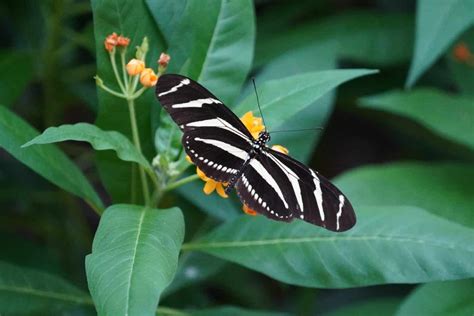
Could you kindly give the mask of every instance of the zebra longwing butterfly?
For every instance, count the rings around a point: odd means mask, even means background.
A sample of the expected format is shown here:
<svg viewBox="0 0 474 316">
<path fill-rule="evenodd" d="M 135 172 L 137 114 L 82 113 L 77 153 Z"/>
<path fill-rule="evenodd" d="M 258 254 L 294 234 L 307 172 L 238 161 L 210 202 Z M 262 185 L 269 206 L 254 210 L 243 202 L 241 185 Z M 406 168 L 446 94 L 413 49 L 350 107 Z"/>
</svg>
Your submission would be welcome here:
<svg viewBox="0 0 474 316">
<path fill-rule="evenodd" d="M 271 219 L 288 222 L 297 218 L 333 231 L 341 232 L 352 228 L 356 221 L 354 210 L 346 197 L 328 180 L 316 172 L 290 157 L 265 146 L 271 137 L 266 130 L 260 133 L 258 139 L 254 139 L 248 130 L 236 115 L 208 90 L 190 78 L 174 74 L 160 76 L 156 89 L 156 94 L 159 101 L 183 132 L 182 143 L 191 160 L 210 178 L 220 182 L 228 183 L 226 189 L 227 193 L 235 187 L 240 200 L 248 207 Z"/>
</svg>

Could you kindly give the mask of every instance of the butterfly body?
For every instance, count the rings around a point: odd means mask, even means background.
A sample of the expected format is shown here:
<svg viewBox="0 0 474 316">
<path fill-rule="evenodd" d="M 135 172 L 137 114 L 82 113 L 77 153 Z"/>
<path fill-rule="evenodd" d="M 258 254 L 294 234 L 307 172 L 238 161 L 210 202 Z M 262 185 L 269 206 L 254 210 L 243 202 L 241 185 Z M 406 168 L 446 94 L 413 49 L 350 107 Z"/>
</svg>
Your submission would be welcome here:
<svg viewBox="0 0 474 316">
<path fill-rule="evenodd" d="M 210 178 L 227 184 L 226 194 L 235 188 L 241 201 L 250 208 L 269 218 L 281 221 L 290 221 L 297 218 L 333 231 L 341 232 L 350 229 L 355 223 L 355 216 L 352 206 L 344 195 L 326 179 L 310 168 L 290 157 L 266 146 L 271 137 L 265 129 L 255 140 L 238 117 L 210 92 L 196 82 L 181 75 L 161 75 L 156 88 L 157 98 L 183 132 L 182 144 L 191 160 Z"/>
</svg>

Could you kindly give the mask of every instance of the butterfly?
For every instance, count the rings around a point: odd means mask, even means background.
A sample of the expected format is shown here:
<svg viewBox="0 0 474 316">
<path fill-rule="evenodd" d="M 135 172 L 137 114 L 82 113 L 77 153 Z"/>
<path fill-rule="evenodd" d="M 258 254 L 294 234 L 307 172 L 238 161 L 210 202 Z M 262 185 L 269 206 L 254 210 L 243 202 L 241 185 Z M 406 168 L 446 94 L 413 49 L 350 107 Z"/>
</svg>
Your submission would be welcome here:
<svg viewBox="0 0 474 316">
<path fill-rule="evenodd" d="M 200 168 L 207 177 L 219 182 L 227 183 L 226 194 L 235 188 L 241 202 L 251 209 L 271 219 L 289 222 L 296 218 L 338 232 L 346 231 L 355 225 L 356 221 L 354 210 L 347 198 L 328 180 L 315 171 L 287 155 L 271 149 L 266 145 L 270 139 L 270 134 L 265 130 L 260 133 L 257 139 L 253 137 L 238 117 L 214 95 L 198 83 L 187 77 L 175 74 L 165 74 L 160 77 L 156 86 L 156 95 L 160 103 L 183 132 L 182 143 L 187 154 L 196 166 Z"/>
</svg>

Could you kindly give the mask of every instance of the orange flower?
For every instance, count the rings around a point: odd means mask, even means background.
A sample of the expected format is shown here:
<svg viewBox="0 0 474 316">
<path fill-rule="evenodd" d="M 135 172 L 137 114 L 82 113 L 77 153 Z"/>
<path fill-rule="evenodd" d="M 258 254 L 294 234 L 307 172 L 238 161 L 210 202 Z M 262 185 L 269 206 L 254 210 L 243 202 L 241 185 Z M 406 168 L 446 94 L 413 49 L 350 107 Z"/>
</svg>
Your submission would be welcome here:
<svg viewBox="0 0 474 316">
<path fill-rule="evenodd" d="M 163 52 L 160 55 L 158 62 L 158 63 L 161 67 L 166 68 L 168 65 L 171 58 L 170 55 L 167 54 Z"/>
<path fill-rule="evenodd" d="M 105 49 L 111 53 L 115 46 L 117 46 L 118 39 L 118 35 L 114 32 L 113 33 L 107 36 L 104 42 Z"/>
<path fill-rule="evenodd" d="M 260 132 L 261 132 L 266 128 L 264 127 L 262 118 L 256 117 L 253 115 L 252 111 L 248 111 L 248 112 L 244 114 L 241 118 L 241 120 L 244 124 L 246 128 L 250 131 L 251 135 L 256 139 L 258 138 Z"/>
<path fill-rule="evenodd" d="M 249 208 L 247 205 L 243 204 L 242 210 L 248 215 L 255 216 L 259 214 L 255 211 Z"/>
<path fill-rule="evenodd" d="M 465 62 L 469 60 L 470 59 L 472 55 L 468 47 L 465 42 L 460 42 L 455 46 L 453 50 L 453 54 L 455 59 L 461 62 Z"/>
<path fill-rule="evenodd" d="M 156 85 L 158 78 L 158 77 L 155 73 L 151 68 L 144 68 L 140 75 L 140 81 L 144 87 L 151 87 Z"/>
<path fill-rule="evenodd" d="M 126 66 L 127 71 L 130 76 L 134 76 L 139 74 L 144 70 L 145 66 L 145 65 L 144 61 L 140 60 L 133 58 L 135 59 L 131 59 Z"/>
<path fill-rule="evenodd" d="M 129 45 L 130 41 L 130 39 L 121 35 L 119 37 L 118 35 L 117 42 L 117 46 L 123 47 L 127 47 Z"/>
<path fill-rule="evenodd" d="M 209 178 L 198 168 L 196 168 L 196 171 L 198 175 L 202 180 L 206 182 L 204 187 L 203 190 L 206 195 L 210 195 L 212 192 L 216 191 L 221 197 L 226 198 L 229 196 L 225 193 L 224 183 L 218 182 L 214 180 Z"/>
</svg>

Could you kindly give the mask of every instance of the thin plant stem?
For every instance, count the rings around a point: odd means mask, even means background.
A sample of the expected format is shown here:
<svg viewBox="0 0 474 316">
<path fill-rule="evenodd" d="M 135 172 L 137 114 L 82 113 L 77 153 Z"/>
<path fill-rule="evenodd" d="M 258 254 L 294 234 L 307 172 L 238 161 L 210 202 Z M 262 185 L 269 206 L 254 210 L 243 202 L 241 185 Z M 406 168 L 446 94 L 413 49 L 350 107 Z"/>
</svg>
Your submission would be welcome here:
<svg viewBox="0 0 474 316">
<path fill-rule="evenodd" d="M 104 85 L 99 85 L 100 88 L 111 94 L 120 98 L 126 98 L 126 95 L 122 93 L 117 92 L 109 88 L 103 84 Z"/>
<path fill-rule="evenodd" d="M 135 92 L 132 96 L 133 99 L 135 99 L 142 95 L 143 93 L 146 89 L 146 87 L 142 87 L 142 88 Z"/>
<path fill-rule="evenodd" d="M 132 133 L 134 144 L 139 152 L 142 153 L 137 124 L 134 103 L 134 99 L 127 99 L 130 117 Z M 146 176 L 144 168 L 139 164 L 139 172 L 143 190 L 144 200 L 147 206 L 151 206 L 150 203 L 150 193 Z"/>
<path fill-rule="evenodd" d="M 127 90 L 126 90 L 124 85 L 118 73 L 115 57 L 115 55 L 114 51 L 113 51 L 109 53 L 109 55 L 110 59 L 114 74 L 122 92 L 125 93 L 126 93 Z M 115 48 L 114 49 L 115 51 Z"/>
<path fill-rule="evenodd" d="M 126 90 L 125 90 L 126 92 L 128 88 L 129 90 L 129 86 L 127 76 L 125 60 L 126 48 L 122 48 L 120 51 L 121 64 L 123 77 L 123 82 Z"/>
<path fill-rule="evenodd" d="M 198 179 L 199 179 L 199 176 L 196 174 L 189 176 L 176 181 L 171 183 L 166 186 L 164 191 L 169 191 L 188 183 L 189 183 Z"/>
</svg>

